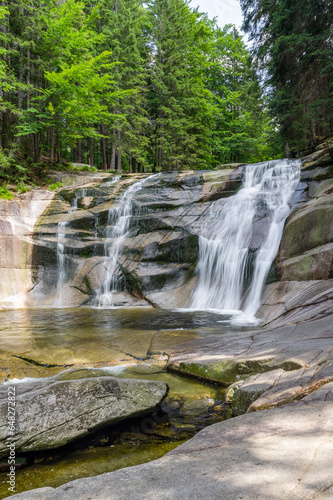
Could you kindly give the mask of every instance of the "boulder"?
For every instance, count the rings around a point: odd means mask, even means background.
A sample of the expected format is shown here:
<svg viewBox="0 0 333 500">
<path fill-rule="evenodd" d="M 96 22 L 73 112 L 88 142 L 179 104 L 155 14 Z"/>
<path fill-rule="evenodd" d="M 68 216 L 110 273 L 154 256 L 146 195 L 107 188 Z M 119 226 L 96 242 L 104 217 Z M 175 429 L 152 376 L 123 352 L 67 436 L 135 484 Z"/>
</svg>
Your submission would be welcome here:
<svg viewBox="0 0 333 500">
<path fill-rule="evenodd" d="M 308 190 L 309 201 L 303 198 L 303 202 L 296 207 L 287 219 L 282 237 L 278 254 L 276 260 L 276 278 L 280 281 L 301 281 L 330 279 L 333 275 L 333 178 L 333 160 L 331 160 L 330 165 L 326 167 L 324 176 L 323 169 L 307 170 Z"/>
<path fill-rule="evenodd" d="M 232 402 L 235 413 L 265 409 L 296 401 L 303 398 L 323 386 L 333 381 L 333 355 L 331 347 L 333 338 L 332 323 L 332 302 L 326 303 L 325 316 L 314 320 L 296 323 L 297 319 L 305 319 L 300 315 L 293 321 L 292 296 L 290 302 L 290 316 L 284 315 L 282 326 L 240 332 L 235 336 L 233 332 L 197 339 L 169 350 L 170 356 L 168 363 L 169 369 L 228 385 L 234 384 L 228 391 L 227 396 Z M 308 303 L 309 314 L 316 314 L 309 305 L 310 300 L 317 301 L 322 307 L 329 290 L 312 287 L 312 299 L 304 293 L 301 297 L 294 297 L 294 307 L 303 300 Z"/>
<path fill-rule="evenodd" d="M 83 437 L 96 430 L 118 422 L 127 418 L 135 417 L 150 412 L 163 400 L 167 393 L 169 387 L 163 382 L 136 380 L 119 379 L 112 377 L 96 377 L 74 380 L 57 380 L 57 376 L 49 379 L 40 379 L 8 385 L 4 383 L 0 388 L 0 457 L 6 456 L 8 449 L 6 440 L 10 437 L 7 420 L 8 398 L 8 387 L 15 387 L 15 409 L 16 413 L 15 434 L 12 438 L 16 440 L 16 452 L 23 452 L 56 448 L 76 439 Z"/>
<path fill-rule="evenodd" d="M 296 500 L 333 498 L 332 478 L 333 451 L 332 430 L 333 401 L 328 399 L 317 402 L 306 401 L 253 414 L 246 414 L 208 427 L 200 432 L 196 436 L 159 459 L 152 462 L 93 477 L 80 479 L 73 481 L 54 489 L 43 488 L 9 497 L 14 500 L 86 500 L 90 499 L 107 500 L 201 500 L 206 498 L 210 500 L 233 500 L 237 499 L 256 500 L 279 500 L 283 499 Z"/>
</svg>

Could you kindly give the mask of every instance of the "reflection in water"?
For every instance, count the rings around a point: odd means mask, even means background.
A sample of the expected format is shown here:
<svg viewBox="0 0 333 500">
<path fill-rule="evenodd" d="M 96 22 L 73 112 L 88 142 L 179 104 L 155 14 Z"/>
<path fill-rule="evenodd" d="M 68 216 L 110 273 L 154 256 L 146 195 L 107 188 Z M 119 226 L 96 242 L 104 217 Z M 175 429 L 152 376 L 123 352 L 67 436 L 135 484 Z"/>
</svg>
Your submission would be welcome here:
<svg viewBox="0 0 333 500">
<path fill-rule="evenodd" d="M 10 378 L 55 376 L 72 366 L 83 368 L 81 378 L 94 367 L 94 376 L 115 376 L 124 378 L 161 380 L 169 383 L 170 391 L 160 410 L 162 418 L 147 417 L 104 430 L 92 438 L 77 442 L 59 450 L 30 455 L 30 466 L 17 472 L 17 486 L 19 491 L 45 486 L 57 486 L 76 478 L 99 474 L 156 459 L 188 439 L 205 426 L 224 419 L 230 415 L 223 401 L 224 392 L 219 385 L 207 384 L 165 371 L 165 354 L 168 348 L 185 341 L 213 334 L 231 333 L 236 330 L 231 326 L 223 326 L 215 321 L 222 316 L 205 312 L 174 312 L 152 309 L 77 309 L 29 309 L 1 311 L 2 328 L 0 333 L 2 366 L 7 366 Z M 6 476 L 4 472 L 0 476 L 0 496 L 7 493 Z"/>
</svg>

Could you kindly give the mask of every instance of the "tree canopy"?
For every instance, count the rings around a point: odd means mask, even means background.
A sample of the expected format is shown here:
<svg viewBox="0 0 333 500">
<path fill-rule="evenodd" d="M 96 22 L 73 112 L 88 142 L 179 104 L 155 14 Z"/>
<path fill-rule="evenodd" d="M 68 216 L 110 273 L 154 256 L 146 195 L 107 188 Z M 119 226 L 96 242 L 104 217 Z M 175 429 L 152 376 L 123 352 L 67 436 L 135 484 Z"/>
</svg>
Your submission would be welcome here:
<svg viewBox="0 0 333 500">
<path fill-rule="evenodd" d="M 333 30 L 333 0 L 299 0 L 295 2 L 288 0 L 240 0 L 244 16 L 244 28 L 252 40 L 255 57 L 268 88 L 269 101 L 270 107 L 279 125 L 282 138 L 300 153 L 307 145 L 313 146 L 322 137 L 332 133 L 333 123 Z"/>
<path fill-rule="evenodd" d="M 234 26 L 219 28 L 215 21 L 191 7 L 186 0 L 151 0 L 143 5 L 134 0 L 12 0 L 2 2 L 0 10 L 0 155 L 0 182 L 21 178 L 40 171 L 45 164 L 73 162 L 86 163 L 102 168 L 134 171 L 151 170 L 207 169 L 226 162 L 263 160 L 276 154 L 270 146 L 270 137 L 275 134 L 275 126 L 269 119 L 267 106 L 249 51 Z"/>
</svg>

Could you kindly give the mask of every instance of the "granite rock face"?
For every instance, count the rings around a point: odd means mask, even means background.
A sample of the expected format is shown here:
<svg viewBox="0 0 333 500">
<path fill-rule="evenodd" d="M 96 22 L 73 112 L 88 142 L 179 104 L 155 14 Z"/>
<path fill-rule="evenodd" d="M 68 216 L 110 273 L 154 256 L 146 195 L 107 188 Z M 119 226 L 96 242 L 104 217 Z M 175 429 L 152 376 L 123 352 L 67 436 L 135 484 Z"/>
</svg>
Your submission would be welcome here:
<svg viewBox="0 0 333 500">
<path fill-rule="evenodd" d="M 90 478 L 78 479 L 55 489 L 43 488 L 12 496 L 16 500 L 86 500 L 90 499 L 107 500 L 177 500 L 181 498 L 185 500 L 201 500 L 205 498 L 212 500 L 258 499 L 267 500 L 304 500 L 333 498 L 332 481 L 333 439 L 332 435 L 333 421 L 333 398 L 328 396 L 319 405 L 314 401 L 305 399 L 299 403 L 257 413 L 245 415 L 213 425 L 203 430 L 190 440 L 156 461 L 134 467 L 127 468 Z"/>
<path fill-rule="evenodd" d="M 34 244 L 32 236 L 34 225 L 39 217 L 53 198 L 54 193 L 40 189 L 34 191 L 19 195 L 14 200 L 0 200 L 0 271 L 1 275 L 0 286 L 0 305 L 9 305 L 24 306 L 26 302 L 26 295 L 33 284 L 35 270 L 31 264 L 32 255 L 34 250 Z"/>
<path fill-rule="evenodd" d="M 34 236 L 34 228 L 39 218 L 55 197 L 55 193 L 44 189 L 36 189 L 16 196 L 11 200 L 0 199 L 0 271 L 1 275 L 0 286 L 0 307 L 23 307 L 29 304 L 29 291 L 33 289 L 38 279 L 39 266 L 34 263 L 35 253 L 40 253 L 42 260 L 49 259 L 53 262 L 55 258 L 43 245 L 40 247 Z M 77 186 L 101 181 L 106 174 L 94 174 L 82 173 L 70 174 L 58 173 L 51 176 L 70 189 Z"/>
<path fill-rule="evenodd" d="M 145 174 L 125 175 L 121 177 L 112 176 L 90 185 L 60 191 L 46 209 L 35 228 L 34 245 L 31 261 L 34 272 L 34 284 L 26 299 L 29 305 L 52 305 L 56 303 L 59 292 L 59 247 L 62 246 L 65 276 L 61 283 L 61 305 L 76 306 L 93 303 L 96 291 L 104 282 L 108 265 L 107 259 L 106 240 L 110 243 L 108 230 L 117 222 L 108 216 L 110 208 L 117 214 L 119 197 L 136 182 L 146 179 L 133 198 L 130 210 L 131 214 L 128 231 L 118 255 L 116 276 L 118 293 L 113 296 L 113 306 L 155 306 L 169 308 L 185 306 L 191 296 L 196 280 L 194 273 L 198 255 L 198 238 L 209 207 L 216 199 L 223 203 L 223 199 L 234 194 L 241 184 L 242 166 L 235 169 L 225 169 L 220 171 L 169 173 L 152 176 Z M 257 223 L 259 237 L 254 238 L 253 246 L 257 245 L 262 229 L 262 223 Z"/>
<path fill-rule="evenodd" d="M 163 382 L 159 382 L 119 379 L 112 377 L 96 377 L 73 380 L 58 380 L 57 376 L 50 379 L 41 379 L 13 384 L 16 395 L 16 427 L 14 436 L 17 452 L 22 452 L 51 449 L 62 446 L 75 439 L 86 436 L 96 430 L 118 422 L 125 419 L 142 415 L 151 411 L 163 400 L 167 393 L 169 387 Z M 4 457 L 8 452 L 8 447 L 6 441 L 9 436 L 8 424 L 6 420 L 8 403 L 7 399 L 9 386 L 5 384 L 0 387 L 0 457 Z M 71 378 L 75 377 L 72 371 Z"/>
<path fill-rule="evenodd" d="M 301 182 L 298 192 L 298 204 L 287 219 L 276 262 L 277 266 L 277 276 L 279 281 L 292 281 L 325 280 L 333 278 L 333 146 L 327 147 L 314 153 L 304 160 L 301 172 Z"/>
</svg>

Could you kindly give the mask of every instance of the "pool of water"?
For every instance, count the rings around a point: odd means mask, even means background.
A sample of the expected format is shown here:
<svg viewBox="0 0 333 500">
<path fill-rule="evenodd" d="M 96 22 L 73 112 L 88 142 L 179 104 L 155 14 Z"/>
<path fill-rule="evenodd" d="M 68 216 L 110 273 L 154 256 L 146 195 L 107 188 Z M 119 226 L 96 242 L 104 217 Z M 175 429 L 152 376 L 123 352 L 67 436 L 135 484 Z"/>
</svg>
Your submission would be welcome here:
<svg viewBox="0 0 333 500">
<path fill-rule="evenodd" d="M 61 449 L 23 455 L 30 465 L 16 472 L 17 492 L 44 486 L 57 486 L 74 479 L 103 473 L 153 460 L 160 457 L 191 437 L 203 427 L 230 417 L 230 409 L 224 402 L 224 388 L 215 384 L 210 384 L 166 371 L 167 352 L 180 343 L 214 334 L 236 333 L 241 328 L 221 323 L 221 315 L 199 311 L 182 312 L 144 309 L 29 309 L 1 311 L 0 349 L 0 381 L 29 378 L 51 377 L 63 372 L 80 369 L 80 378 L 88 376 L 113 376 L 125 378 L 159 380 L 167 382 L 170 388 L 168 396 L 157 410 L 152 415 L 119 424 L 98 432 L 93 436 L 73 443 Z M 0 499 L 8 496 L 6 472 L 1 472 L 0 477 Z"/>
</svg>

